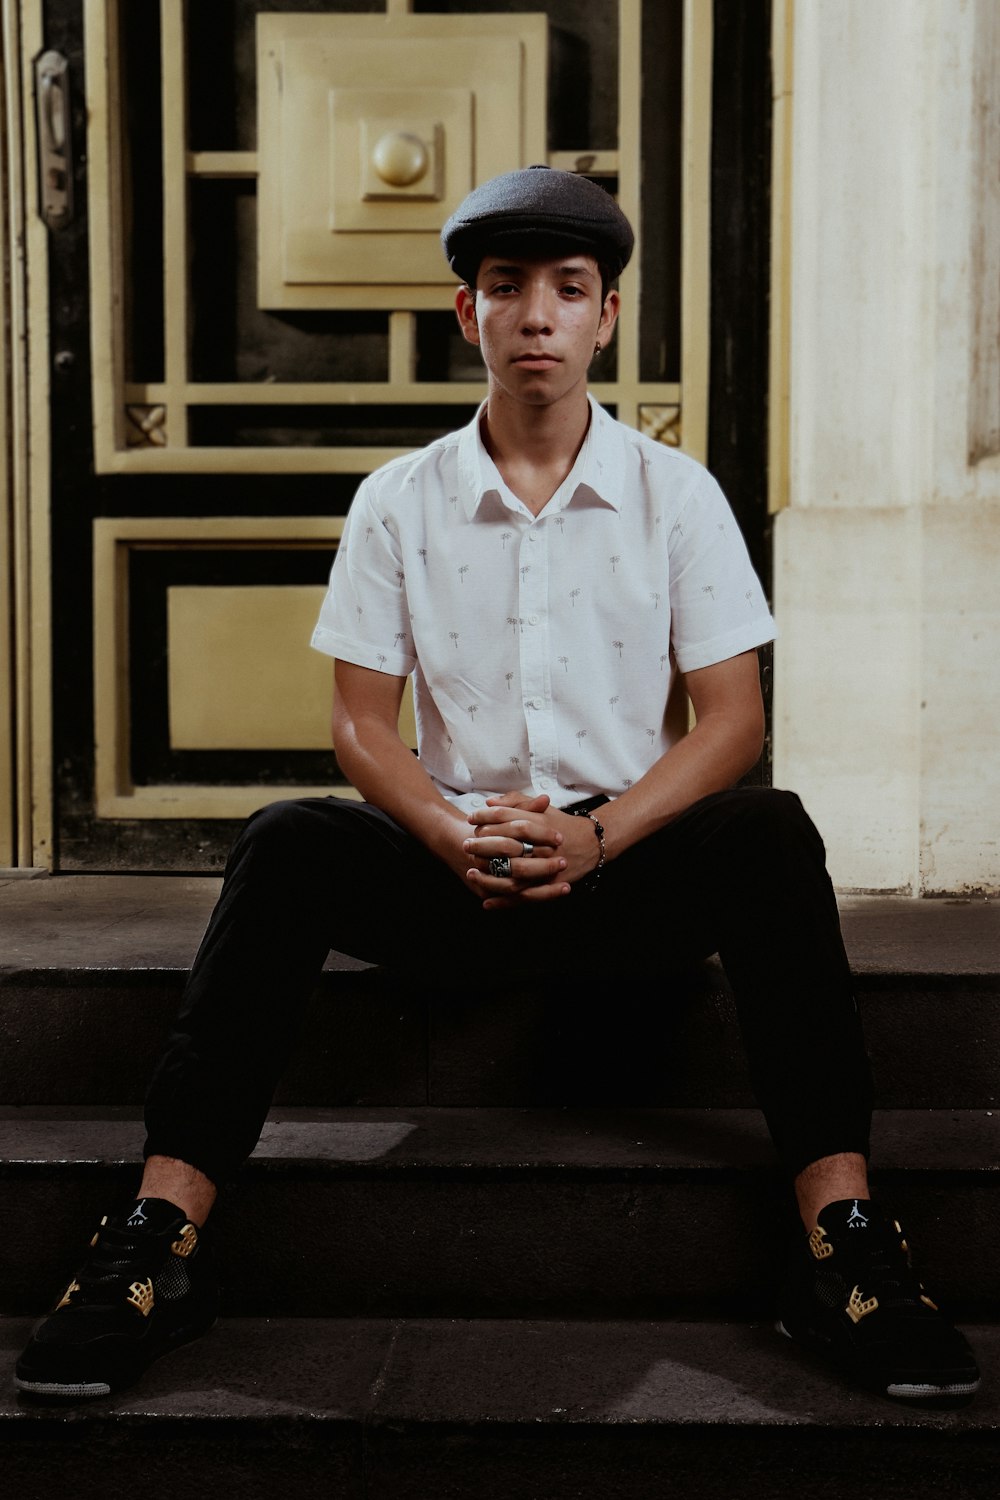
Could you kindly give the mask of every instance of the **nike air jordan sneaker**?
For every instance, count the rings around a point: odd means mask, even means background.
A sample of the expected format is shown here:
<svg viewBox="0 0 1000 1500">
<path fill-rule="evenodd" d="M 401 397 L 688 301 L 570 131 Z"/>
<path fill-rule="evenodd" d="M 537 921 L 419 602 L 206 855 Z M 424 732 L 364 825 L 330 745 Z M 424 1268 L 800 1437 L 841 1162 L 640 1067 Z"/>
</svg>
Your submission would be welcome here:
<svg viewBox="0 0 1000 1500">
<path fill-rule="evenodd" d="M 217 1318 L 218 1285 L 200 1232 L 176 1206 L 164 1200 L 148 1198 L 103 1221 L 91 1243 L 90 1252 L 53 1311 L 37 1325 L 16 1367 L 15 1384 L 20 1391 L 43 1397 L 82 1399 L 104 1396 L 134 1383 L 153 1360 L 208 1330 Z"/>
<path fill-rule="evenodd" d="M 912 1271 L 909 1250 L 898 1222 L 869 1200 L 843 1200 L 823 1208 L 817 1228 L 806 1238 L 781 1299 L 779 1331 L 824 1353 L 855 1384 L 901 1400 L 959 1404 L 971 1398 L 980 1385 L 980 1372 L 965 1338 L 948 1322 Z"/>
</svg>

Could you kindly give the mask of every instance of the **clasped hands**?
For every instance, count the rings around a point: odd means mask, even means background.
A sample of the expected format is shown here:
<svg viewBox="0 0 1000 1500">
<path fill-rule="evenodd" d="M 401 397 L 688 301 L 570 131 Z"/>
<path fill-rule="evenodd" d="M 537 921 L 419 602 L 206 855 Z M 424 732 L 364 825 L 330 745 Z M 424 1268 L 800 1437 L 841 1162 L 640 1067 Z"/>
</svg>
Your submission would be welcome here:
<svg viewBox="0 0 1000 1500">
<path fill-rule="evenodd" d="M 594 870 L 601 852 L 590 820 L 551 808 L 549 797 L 544 794 L 534 797 L 514 792 L 488 799 L 485 806 L 469 814 L 468 821 L 478 831 L 463 842 L 462 848 L 472 861 L 464 876 L 470 888 L 481 897 L 484 909 L 499 909 L 569 895 L 572 885 Z M 511 877 L 490 874 L 490 860 L 503 855 L 511 860 Z M 534 847 L 531 856 L 522 855 L 525 842 Z"/>
</svg>

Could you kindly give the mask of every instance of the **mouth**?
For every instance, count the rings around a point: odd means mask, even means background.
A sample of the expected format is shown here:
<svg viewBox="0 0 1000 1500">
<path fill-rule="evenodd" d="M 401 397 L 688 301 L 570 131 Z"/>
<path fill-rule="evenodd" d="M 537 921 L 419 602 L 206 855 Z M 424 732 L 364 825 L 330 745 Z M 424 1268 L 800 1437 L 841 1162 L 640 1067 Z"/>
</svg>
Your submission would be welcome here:
<svg viewBox="0 0 1000 1500">
<path fill-rule="evenodd" d="M 529 352 L 516 357 L 512 362 L 522 368 L 533 370 L 545 370 L 553 367 L 560 362 L 557 358 L 549 353 L 539 351 L 537 352 Z"/>
</svg>

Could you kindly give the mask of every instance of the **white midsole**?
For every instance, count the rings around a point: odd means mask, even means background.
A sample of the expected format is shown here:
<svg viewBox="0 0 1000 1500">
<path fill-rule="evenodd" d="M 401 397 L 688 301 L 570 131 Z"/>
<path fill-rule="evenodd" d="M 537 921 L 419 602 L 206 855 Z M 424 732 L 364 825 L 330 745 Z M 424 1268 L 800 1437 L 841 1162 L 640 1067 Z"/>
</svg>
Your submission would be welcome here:
<svg viewBox="0 0 1000 1500">
<path fill-rule="evenodd" d="M 33 1394 L 75 1397 L 94 1397 L 108 1395 L 112 1392 L 110 1385 L 104 1382 L 97 1382 L 70 1384 L 63 1384 L 52 1382 L 30 1381 L 15 1376 L 15 1385 L 18 1390 Z"/>
</svg>

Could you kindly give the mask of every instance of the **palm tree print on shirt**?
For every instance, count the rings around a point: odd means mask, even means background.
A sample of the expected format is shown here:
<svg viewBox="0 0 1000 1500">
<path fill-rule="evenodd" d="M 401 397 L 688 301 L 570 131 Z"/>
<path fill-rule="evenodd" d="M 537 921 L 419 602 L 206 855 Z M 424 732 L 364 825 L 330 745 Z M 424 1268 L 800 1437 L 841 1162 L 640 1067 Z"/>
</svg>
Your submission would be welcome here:
<svg viewBox="0 0 1000 1500">
<path fill-rule="evenodd" d="M 459 632 L 455 631 L 449 631 L 449 638 L 453 640 L 455 644 L 455 650 L 459 649 L 458 641 L 459 643 Z"/>
<path fill-rule="evenodd" d="M 582 591 L 578 586 L 570 591 L 569 595 L 573 608 L 575 608 L 575 601 Z"/>
<path fill-rule="evenodd" d="M 458 571 L 461 583 L 464 585 L 464 576 L 469 570 L 470 564 L 463 564 L 458 567 Z"/>
<path fill-rule="evenodd" d="M 564 671 L 568 676 L 568 666 L 569 660 L 568 656 L 562 655 L 558 658 L 559 663 L 564 666 Z"/>
<path fill-rule="evenodd" d="M 612 573 L 616 573 L 617 565 L 621 561 L 620 555 L 612 555 L 609 560 L 610 561 Z"/>
<path fill-rule="evenodd" d="M 507 542 L 511 539 L 512 533 L 508 530 L 501 533 L 502 550 L 506 551 Z"/>
<path fill-rule="evenodd" d="M 505 673 L 505 680 L 508 693 L 511 691 L 511 686 L 514 674 L 511 670 Z"/>
<path fill-rule="evenodd" d="M 611 644 L 618 652 L 620 660 L 622 658 L 623 649 L 624 643 L 622 640 L 614 640 Z"/>
</svg>

